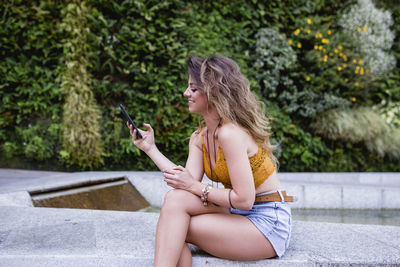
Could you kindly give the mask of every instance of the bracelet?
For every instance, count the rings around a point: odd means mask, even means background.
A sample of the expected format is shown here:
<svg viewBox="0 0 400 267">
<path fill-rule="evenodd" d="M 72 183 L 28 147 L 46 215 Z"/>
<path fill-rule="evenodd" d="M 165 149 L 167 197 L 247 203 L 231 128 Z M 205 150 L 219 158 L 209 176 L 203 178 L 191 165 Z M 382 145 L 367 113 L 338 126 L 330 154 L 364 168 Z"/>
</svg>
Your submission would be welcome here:
<svg viewBox="0 0 400 267">
<path fill-rule="evenodd" d="M 208 194 L 210 191 L 211 187 L 208 183 L 202 190 L 201 200 L 202 200 L 204 206 L 207 206 L 208 204 Z"/>
<path fill-rule="evenodd" d="M 231 190 L 230 188 L 228 197 L 230 206 L 232 209 L 235 209 L 232 204 L 231 199 L 231 194 L 232 188 Z"/>
</svg>

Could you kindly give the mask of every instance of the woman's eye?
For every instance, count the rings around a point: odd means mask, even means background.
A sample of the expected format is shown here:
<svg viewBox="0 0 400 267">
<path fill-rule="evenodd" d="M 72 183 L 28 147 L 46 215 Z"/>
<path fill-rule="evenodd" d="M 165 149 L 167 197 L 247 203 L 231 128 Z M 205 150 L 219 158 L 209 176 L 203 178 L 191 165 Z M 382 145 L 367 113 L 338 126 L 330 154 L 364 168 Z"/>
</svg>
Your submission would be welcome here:
<svg viewBox="0 0 400 267">
<path fill-rule="evenodd" d="M 199 89 L 194 88 L 190 88 L 190 90 L 193 92 L 195 92 Z"/>
</svg>

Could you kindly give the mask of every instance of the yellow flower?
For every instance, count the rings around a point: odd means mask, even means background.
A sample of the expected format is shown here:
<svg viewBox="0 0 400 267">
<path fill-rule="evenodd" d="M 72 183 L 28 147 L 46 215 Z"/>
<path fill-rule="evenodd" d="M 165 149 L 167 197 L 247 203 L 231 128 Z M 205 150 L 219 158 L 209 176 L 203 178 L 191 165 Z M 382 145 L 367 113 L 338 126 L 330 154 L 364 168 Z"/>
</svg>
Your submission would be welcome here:
<svg viewBox="0 0 400 267">
<path fill-rule="evenodd" d="M 347 64 L 343 64 L 343 68 L 346 68 L 347 66 Z"/>
<path fill-rule="evenodd" d="M 356 64 L 357 64 L 357 60 L 353 59 L 353 63 Z"/>
<path fill-rule="evenodd" d="M 310 28 L 309 30 L 308 28 L 306 31 L 307 34 L 310 34 L 311 32 Z"/>
<path fill-rule="evenodd" d="M 318 50 L 319 46 L 318 45 L 314 45 L 314 49 L 317 50 Z"/>
<path fill-rule="evenodd" d="M 355 74 L 359 74 L 358 73 L 360 69 L 360 67 L 358 65 L 355 70 Z"/>
<path fill-rule="evenodd" d="M 368 28 L 366 24 L 365 26 L 364 24 L 363 31 L 367 31 Z"/>
<path fill-rule="evenodd" d="M 343 53 L 340 52 L 339 55 L 339 57 L 343 57 Z"/>
<path fill-rule="evenodd" d="M 329 56 L 333 57 L 333 53 L 331 52 L 330 51 Z"/>
<path fill-rule="evenodd" d="M 352 101 L 355 102 L 356 102 L 356 98 L 354 97 L 352 97 Z M 355 86 L 358 86 L 358 83 L 356 83 L 357 85 Z"/>
<path fill-rule="evenodd" d="M 359 65 L 363 65 L 363 61 L 361 60 L 359 60 L 358 63 Z"/>
<path fill-rule="evenodd" d="M 347 61 L 347 56 L 345 55 L 343 55 L 343 60 L 346 61 Z"/>
<path fill-rule="evenodd" d="M 308 83 L 311 79 L 308 75 L 305 79 Z"/>
<path fill-rule="evenodd" d="M 339 52 L 338 49 L 336 49 L 333 51 L 337 54 Z"/>
<path fill-rule="evenodd" d="M 359 86 L 359 83 L 357 82 L 355 82 L 355 86 Z"/>
<path fill-rule="evenodd" d="M 339 65 L 337 68 L 338 71 L 341 71 L 342 69 Z"/>
<path fill-rule="evenodd" d="M 307 19 L 307 23 L 309 24 L 313 24 L 313 21 L 311 19 Z"/>
<path fill-rule="evenodd" d="M 361 32 L 361 28 L 359 26 L 357 29 L 358 32 Z"/>
<path fill-rule="evenodd" d="M 302 45 L 299 41 L 297 44 L 298 49 L 299 48 L 303 47 L 302 46 Z"/>
<path fill-rule="evenodd" d="M 326 54 L 323 59 L 324 62 L 327 62 L 328 58 L 328 56 Z"/>
<path fill-rule="evenodd" d="M 317 38 L 322 38 L 323 37 L 321 33 L 318 32 L 315 34 L 315 38 L 319 39 Z"/>
<path fill-rule="evenodd" d="M 322 50 L 322 46 L 319 46 L 318 49 L 321 50 Z"/>
<path fill-rule="evenodd" d="M 328 35 L 331 35 L 331 30 L 328 30 L 327 34 L 328 32 Z"/>
<path fill-rule="evenodd" d="M 288 43 L 290 45 L 294 44 L 293 43 L 292 40 L 289 40 Z"/>
<path fill-rule="evenodd" d="M 328 44 L 329 42 L 329 40 L 325 38 L 324 38 L 320 41 L 324 44 Z"/>
<path fill-rule="evenodd" d="M 322 50 L 325 54 L 326 50 L 324 47 Z"/>
<path fill-rule="evenodd" d="M 300 29 L 296 29 L 294 32 L 294 33 L 296 36 L 300 33 Z"/>
<path fill-rule="evenodd" d="M 343 50 L 343 47 L 340 45 L 339 44 L 337 48 L 341 51 Z"/>
<path fill-rule="evenodd" d="M 360 71 L 360 75 L 364 75 L 364 70 L 361 66 Z"/>
</svg>

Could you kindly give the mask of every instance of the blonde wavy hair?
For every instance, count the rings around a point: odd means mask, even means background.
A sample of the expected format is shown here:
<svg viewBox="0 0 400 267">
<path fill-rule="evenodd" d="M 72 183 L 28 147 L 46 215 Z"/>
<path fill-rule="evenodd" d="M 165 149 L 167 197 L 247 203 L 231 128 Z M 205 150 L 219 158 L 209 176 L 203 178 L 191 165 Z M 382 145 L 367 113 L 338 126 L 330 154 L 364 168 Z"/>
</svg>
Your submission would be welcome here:
<svg viewBox="0 0 400 267">
<path fill-rule="evenodd" d="M 229 58 L 221 55 L 216 55 L 204 58 L 201 58 L 193 55 L 189 57 L 187 64 L 188 74 L 195 80 L 197 87 L 207 95 L 209 105 L 215 107 L 223 122 L 230 122 L 240 126 L 253 138 L 256 143 L 260 145 L 265 149 L 276 168 L 279 163 L 273 153 L 276 147 L 270 144 L 270 123 L 264 112 L 264 104 L 258 100 L 255 94 L 251 92 L 248 79 L 241 73 L 240 68 L 236 62 Z M 204 122 L 201 122 L 198 131 L 199 133 L 204 126 Z"/>
</svg>

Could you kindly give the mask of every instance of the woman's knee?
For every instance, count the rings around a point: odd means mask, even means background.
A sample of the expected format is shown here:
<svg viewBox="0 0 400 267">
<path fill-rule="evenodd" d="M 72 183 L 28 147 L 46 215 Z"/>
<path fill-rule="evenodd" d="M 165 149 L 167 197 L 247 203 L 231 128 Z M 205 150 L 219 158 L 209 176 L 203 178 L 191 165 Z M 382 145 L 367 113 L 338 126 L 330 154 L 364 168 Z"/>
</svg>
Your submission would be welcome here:
<svg viewBox="0 0 400 267">
<path fill-rule="evenodd" d="M 177 209 L 184 209 L 192 200 L 194 195 L 184 190 L 178 189 L 175 189 L 168 191 L 166 195 L 165 194 L 164 202 L 162 208 L 164 209 L 168 208 Z"/>
</svg>

